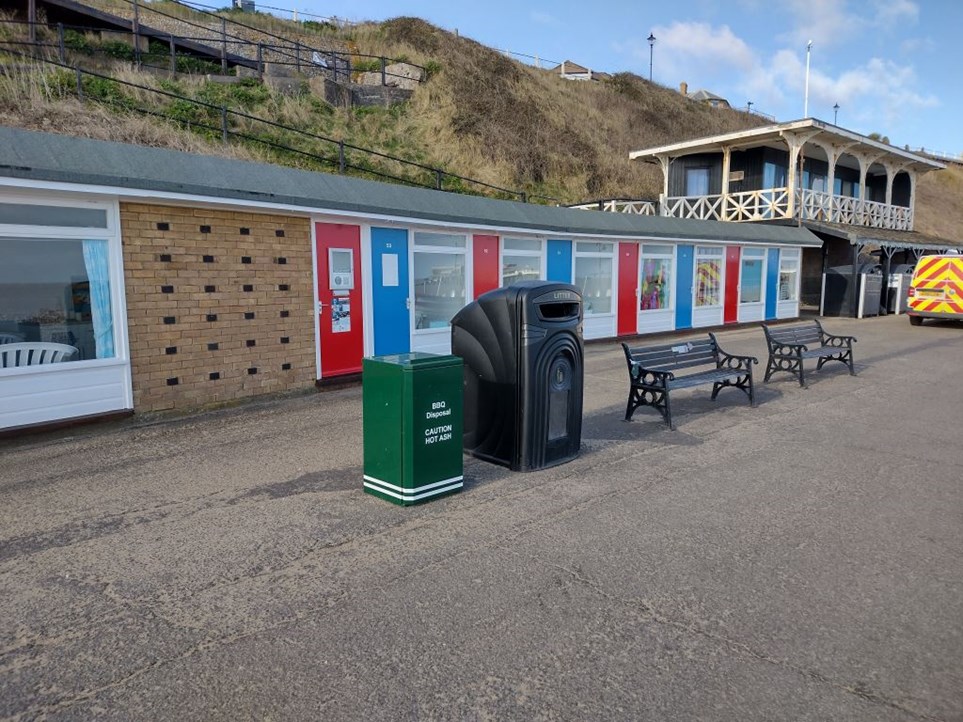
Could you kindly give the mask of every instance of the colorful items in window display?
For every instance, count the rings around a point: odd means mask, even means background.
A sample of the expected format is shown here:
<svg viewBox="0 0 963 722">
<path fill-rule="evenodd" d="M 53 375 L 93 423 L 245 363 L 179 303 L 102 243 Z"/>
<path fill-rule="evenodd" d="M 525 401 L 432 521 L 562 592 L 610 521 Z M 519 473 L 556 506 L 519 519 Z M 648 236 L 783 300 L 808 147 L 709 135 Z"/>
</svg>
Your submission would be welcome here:
<svg viewBox="0 0 963 722">
<path fill-rule="evenodd" d="M 670 261 L 666 259 L 653 259 L 643 259 L 642 268 L 640 303 L 640 310 L 657 310 L 669 308 L 669 267 Z"/>
<path fill-rule="evenodd" d="M 699 260 L 697 265 L 696 284 L 696 306 L 716 306 L 721 304 L 720 293 L 721 267 L 719 262 L 715 260 Z"/>
</svg>

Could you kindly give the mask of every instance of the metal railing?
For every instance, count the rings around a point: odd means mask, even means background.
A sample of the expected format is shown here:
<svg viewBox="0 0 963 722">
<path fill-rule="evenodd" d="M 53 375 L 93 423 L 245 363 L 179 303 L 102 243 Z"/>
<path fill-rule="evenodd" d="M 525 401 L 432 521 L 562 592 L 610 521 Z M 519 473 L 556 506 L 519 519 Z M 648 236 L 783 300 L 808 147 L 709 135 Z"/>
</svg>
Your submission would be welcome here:
<svg viewBox="0 0 963 722">
<path fill-rule="evenodd" d="M 336 168 L 339 174 L 352 173 L 364 177 L 374 177 L 408 185 L 449 192 L 468 193 L 529 202 L 537 199 L 557 204 L 558 199 L 506 188 L 438 168 L 349 143 L 343 140 L 312 133 L 266 119 L 175 93 L 130 82 L 52 59 L 5 49 L 10 41 L 0 41 L 1 52 L 68 71 L 72 79 L 54 85 L 76 96 L 81 102 L 95 101 L 120 110 L 158 118 L 228 144 L 234 139 L 268 148 L 281 157 L 294 157 L 323 167 Z M 175 112 L 139 107 L 131 97 L 108 91 L 114 89 L 129 88 L 180 104 Z M 303 141 L 307 147 L 296 147 L 268 136 L 253 135 L 238 127 L 244 123 L 274 131 L 281 131 Z M 413 171 L 413 176 L 396 175 L 375 164 L 379 161 L 387 161 Z M 317 145 L 328 147 L 328 153 L 317 152 Z M 471 188 L 485 190 L 474 193 Z"/>
<path fill-rule="evenodd" d="M 84 26 L 59 23 L 54 26 L 43 23 L 17 20 L 0 20 L 4 25 L 17 25 L 25 27 L 30 40 L 21 44 L 57 48 L 59 57 L 63 63 L 68 44 L 65 33 L 93 34 L 106 32 L 130 37 L 132 61 L 138 66 L 161 67 L 150 63 L 149 57 L 157 54 L 145 53 L 141 47 L 140 38 L 168 44 L 171 58 L 176 57 L 178 47 L 183 56 L 204 59 L 212 64 L 204 72 L 217 74 L 216 64 L 220 64 L 220 74 L 229 74 L 232 68 L 240 66 L 256 70 L 259 77 L 263 77 L 267 66 L 287 68 L 300 75 L 325 75 L 338 82 L 350 83 L 352 74 L 363 67 L 380 75 L 380 85 L 386 86 L 401 80 L 420 83 L 427 78 L 427 70 L 422 66 L 388 57 L 319 49 L 203 11 L 188 9 L 215 17 L 221 26 L 219 30 L 146 6 L 138 0 L 120 0 L 131 4 L 136 18 L 115 17 L 131 27 Z M 197 34 L 174 33 L 143 25 L 139 17 L 142 12 L 150 12 L 194 29 Z M 255 41 L 227 32 L 228 24 L 248 28 L 278 42 Z M 404 75 L 388 70 L 390 66 L 401 61 L 419 71 L 416 76 Z M 58 34 L 57 44 L 45 43 L 37 38 L 50 28 Z M 176 63 L 172 62 L 168 70 L 176 73 Z"/>
</svg>

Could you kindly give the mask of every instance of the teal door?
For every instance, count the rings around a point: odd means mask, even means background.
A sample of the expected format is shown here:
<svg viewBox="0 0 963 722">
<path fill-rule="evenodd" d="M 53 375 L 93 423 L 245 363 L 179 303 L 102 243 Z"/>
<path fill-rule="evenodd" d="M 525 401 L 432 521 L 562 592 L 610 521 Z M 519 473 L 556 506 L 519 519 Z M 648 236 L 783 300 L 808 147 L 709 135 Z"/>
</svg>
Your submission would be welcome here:
<svg viewBox="0 0 963 722">
<path fill-rule="evenodd" d="M 777 315 L 777 302 L 779 271 L 779 249 L 771 248 L 768 252 L 767 277 L 765 308 L 765 319 L 775 319 Z"/>
<path fill-rule="evenodd" d="M 676 321 L 675 325 L 677 329 L 687 329 L 692 327 L 693 295 L 693 271 L 694 247 L 690 245 L 679 245 L 677 253 L 677 262 L 676 311 Z"/>
</svg>

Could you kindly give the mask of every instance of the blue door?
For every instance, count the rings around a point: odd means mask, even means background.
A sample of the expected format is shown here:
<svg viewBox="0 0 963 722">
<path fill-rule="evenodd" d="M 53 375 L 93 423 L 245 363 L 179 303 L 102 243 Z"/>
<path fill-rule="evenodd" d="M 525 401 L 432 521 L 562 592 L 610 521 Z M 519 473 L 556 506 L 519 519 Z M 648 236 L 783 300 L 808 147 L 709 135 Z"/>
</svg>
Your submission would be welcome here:
<svg viewBox="0 0 963 722">
<path fill-rule="evenodd" d="M 408 305 L 409 284 L 408 269 L 408 230 L 400 229 L 371 228 L 372 260 L 372 289 L 374 354 L 378 356 L 408 352 L 410 348 L 410 325 Z"/>
<path fill-rule="evenodd" d="M 572 283 L 572 242 L 568 240 L 559 240 L 549 239 L 547 245 L 547 280 L 557 282 Z"/>
<path fill-rule="evenodd" d="M 779 273 L 779 249 L 769 249 L 768 255 L 765 312 L 765 319 L 775 319 L 777 315 L 777 300 Z"/>
<path fill-rule="evenodd" d="M 676 329 L 687 329 L 692 327 L 693 295 L 693 275 L 694 247 L 690 245 L 679 245 L 677 255 L 677 262 L 676 311 Z"/>
</svg>

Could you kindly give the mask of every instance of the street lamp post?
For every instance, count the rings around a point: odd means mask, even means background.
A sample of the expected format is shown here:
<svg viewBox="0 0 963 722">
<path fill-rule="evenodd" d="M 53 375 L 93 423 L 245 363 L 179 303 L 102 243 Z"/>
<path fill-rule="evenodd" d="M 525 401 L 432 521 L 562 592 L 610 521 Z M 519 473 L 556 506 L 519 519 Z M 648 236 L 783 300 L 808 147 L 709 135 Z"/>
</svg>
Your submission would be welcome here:
<svg viewBox="0 0 963 722">
<path fill-rule="evenodd" d="M 835 103 L 833 107 L 834 113 L 834 125 L 838 125 L 837 120 L 838 116 L 838 112 L 840 107 L 838 103 Z"/>
<path fill-rule="evenodd" d="M 651 84 L 653 77 L 653 58 L 654 46 L 656 39 L 653 33 L 650 32 L 650 34 L 647 39 L 649 43 L 650 47 L 650 57 L 649 80 Z"/>
</svg>

